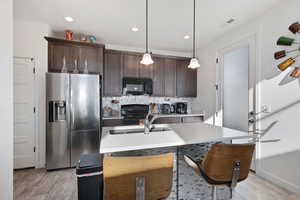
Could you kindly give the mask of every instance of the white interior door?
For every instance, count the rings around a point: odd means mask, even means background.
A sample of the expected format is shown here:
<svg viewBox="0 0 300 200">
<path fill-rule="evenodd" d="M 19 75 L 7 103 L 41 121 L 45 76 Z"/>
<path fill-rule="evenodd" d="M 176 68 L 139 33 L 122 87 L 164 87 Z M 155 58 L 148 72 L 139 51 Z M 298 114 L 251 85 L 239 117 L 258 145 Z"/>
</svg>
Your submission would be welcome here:
<svg viewBox="0 0 300 200">
<path fill-rule="evenodd" d="M 254 37 L 249 37 L 233 45 L 231 45 L 219 52 L 219 61 L 220 59 L 218 76 L 219 78 L 218 83 L 220 90 L 218 93 L 218 106 L 217 110 L 219 118 L 220 124 L 222 126 L 247 132 L 255 129 L 255 116 L 250 116 L 250 112 L 255 111 L 255 79 L 256 69 L 255 48 L 255 41 Z M 232 141 L 235 143 L 246 142 L 248 141 Z M 253 162 L 252 169 L 255 170 L 255 162 Z"/>
<path fill-rule="evenodd" d="M 14 169 L 22 168 L 35 167 L 35 123 L 34 92 L 34 62 L 30 59 L 14 58 Z"/>
<path fill-rule="evenodd" d="M 249 46 L 243 46 L 226 52 L 223 56 L 223 79 L 222 83 L 223 99 L 222 105 L 223 109 L 223 126 L 226 127 L 243 131 L 248 131 L 249 129 L 248 123 L 249 103 L 249 83 L 248 79 L 249 75 Z"/>
</svg>

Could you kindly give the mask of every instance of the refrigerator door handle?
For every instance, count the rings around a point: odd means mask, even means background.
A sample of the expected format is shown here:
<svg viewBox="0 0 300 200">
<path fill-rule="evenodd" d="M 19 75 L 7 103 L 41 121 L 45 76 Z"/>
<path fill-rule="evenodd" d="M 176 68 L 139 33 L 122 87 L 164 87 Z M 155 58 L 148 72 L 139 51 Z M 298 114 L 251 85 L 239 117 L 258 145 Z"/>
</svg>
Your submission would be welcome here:
<svg viewBox="0 0 300 200">
<path fill-rule="evenodd" d="M 49 108 L 48 113 L 49 111 L 48 115 L 49 113 L 49 119 L 48 120 L 50 123 L 56 121 L 54 120 L 55 112 L 55 105 L 54 107 L 55 102 L 53 101 L 49 101 L 49 105 L 48 110 Z"/>
<path fill-rule="evenodd" d="M 74 130 L 75 128 L 75 120 L 74 105 L 72 103 L 72 95 L 70 95 L 70 131 Z"/>
<path fill-rule="evenodd" d="M 74 115 L 72 107 L 72 105 L 70 102 L 70 131 L 73 130 L 74 120 Z"/>
</svg>

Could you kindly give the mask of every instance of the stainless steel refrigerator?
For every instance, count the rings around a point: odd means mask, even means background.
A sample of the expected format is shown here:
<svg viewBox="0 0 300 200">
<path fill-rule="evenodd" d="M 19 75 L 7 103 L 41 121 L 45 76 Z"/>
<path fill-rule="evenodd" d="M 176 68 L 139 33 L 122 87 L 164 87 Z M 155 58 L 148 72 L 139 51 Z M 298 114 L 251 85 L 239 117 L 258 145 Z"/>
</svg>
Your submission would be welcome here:
<svg viewBox="0 0 300 200">
<path fill-rule="evenodd" d="M 101 106 L 100 75 L 56 73 L 46 73 L 47 120 L 46 141 L 46 167 L 48 170 L 71 167 L 75 166 L 81 154 L 94 153 L 99 153 L 100 137 L 100 110 Z"/>
</svg>

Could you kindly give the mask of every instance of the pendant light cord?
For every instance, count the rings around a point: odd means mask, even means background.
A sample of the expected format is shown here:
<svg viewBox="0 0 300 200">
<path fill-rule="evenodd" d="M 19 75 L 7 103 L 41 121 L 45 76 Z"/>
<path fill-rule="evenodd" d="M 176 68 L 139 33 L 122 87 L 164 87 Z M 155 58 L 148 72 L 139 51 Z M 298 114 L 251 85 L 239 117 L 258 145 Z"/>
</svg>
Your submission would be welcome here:
<svg viewBox="0 0 300 200">
<path fill-rule="evenodd" d="M 149 53 L 148 46 L 148 0 L 146 0 L 146 53 Z"/>
<path fill-rule="evenodd" d="M 195 14 L 196 0 L 194 0 L 193 16 L 193 58 L 195 58 L 195 18 L 196 20 Z"/>
</svg>

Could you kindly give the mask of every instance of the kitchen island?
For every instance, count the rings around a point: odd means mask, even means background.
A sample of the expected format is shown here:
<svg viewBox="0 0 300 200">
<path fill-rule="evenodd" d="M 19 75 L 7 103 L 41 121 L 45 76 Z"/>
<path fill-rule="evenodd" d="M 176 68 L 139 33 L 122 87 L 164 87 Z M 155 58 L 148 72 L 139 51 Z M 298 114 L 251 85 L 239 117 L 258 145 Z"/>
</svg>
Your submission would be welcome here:
<svg viewBox="0 0 300 200">
<path fill-rule="evenodd" d="M 163 130 L 161 131 L 156 131 L 149 134 L 144 134 L 142 131 L 144 126 L 103 127 L 100 149 L 100 153 L 112 156 L 143 156 L 173 152 L 176 154 L 176 158 L 174 167 L 173 186 L 171 196 L 167 199 L 185 199 L 183 200 L 200 199 L 207 200 L 211 199 L 211 189 L 202 178 L 196 175 L 185 163 L 183 159 L 183 154 L 187 154 L 200 161 L 206 153 L 211 144 L 221 142 L 227 143 L 238 139 L 246 139 L 251 137 L 248 132 L 244 132 L 222 127 L 218 127 L 202 123 L 187 123 L 183 124 L 155 125 L 155 128 Z M 219 187 L 218 189 L 219 199 L 229 199 L 230 194 L 228 187 Z M 128 130 L 141 130 L 141 132 L 129 133 Z"/>
</svg>

